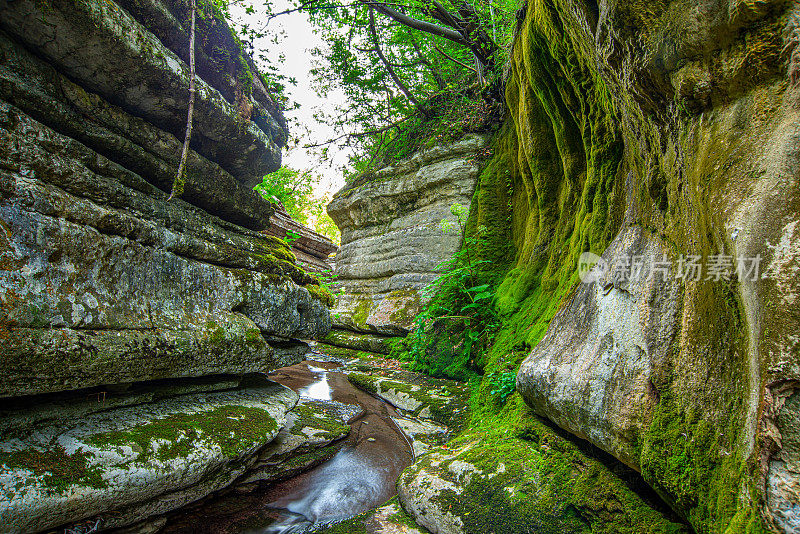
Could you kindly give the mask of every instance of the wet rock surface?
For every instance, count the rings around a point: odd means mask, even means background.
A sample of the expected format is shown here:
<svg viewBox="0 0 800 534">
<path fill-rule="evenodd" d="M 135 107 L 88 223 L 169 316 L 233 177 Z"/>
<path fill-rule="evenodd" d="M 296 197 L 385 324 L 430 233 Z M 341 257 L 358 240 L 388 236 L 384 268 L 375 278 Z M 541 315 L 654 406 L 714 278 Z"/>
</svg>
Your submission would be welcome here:
<svg viewBox="0 0 800 534">
<path fill-rule="evenodd" d="M 180 2 L 154 0 L 22 2 L 0 4 L 0 368 L 4 378 L 0 387 L 0 523 L 2 532 L 25 532 L 64 527 L 83 530 L 130 527 L 145 532 L 163 524 L 165 514 L 227 487 L 261 459 L 258 452 L 277 435 L 298 397 L 292 391 L 263 379 L 272 370 L 301 361 L 308 347 L 298 339 L 325 335 L 330 327 L 328 297 L 301 267 L 285 242 L 262 233 L 275 209 L 250 188 L 264 173 L 277 169 L 287 134 L 284 120 L 238 40 L 208 2 L 202 5 L 194 130 L 182 196 L 168 200 L 180 160 L 188 106 L 187 7 Z M 226 58 L 216 63 L 207 57 L 210 49 Z"/>
<path fill-rule="evenodd" d="M 286 427 L 262 453 L 252 472 L 238 481 L 233 491 L 211 497 L 200 504 L 170 518 L 163 532 L 187 532 L 230 533 L 257 530 L 268 532 L 302 532 L 345 520 L 384 503 L 396 494 L 395 482 L 404 468 L 412 462 L 413 456 L 409 440 L 392 419 L 401 417 L 390 405 L 352 386 L 345 375 L 351 368 L 340 359 L 332 359 L 321 353 L 314 353 L 312 360 L 276 371 L 269 377 L 300 394 L 300 403 L 288 414 Z"/>
<path fill-rule="evenodd" d="M 0 476 L 0 521 L 5 532 L 28 532 L 45 530 L 71 523 L 77 518 L 89 518 L 106 528 L 127 525 L 146 517 L 163 514 L 227 486 L 252 464 L 258 450 L 273 439 L 284 424 L 287 412 L 297 403 L 297 395 L 283 386 L 263 380 L 261 385 L 226 383 L 187 384 L 184 389 L 162 386 L 106 397 L 97 394 L 71 401 L 73 413 L 47 417 L 36 408 L 5 413 L 0 453 L 0 461 L 4 467 Z"/>
</svg>

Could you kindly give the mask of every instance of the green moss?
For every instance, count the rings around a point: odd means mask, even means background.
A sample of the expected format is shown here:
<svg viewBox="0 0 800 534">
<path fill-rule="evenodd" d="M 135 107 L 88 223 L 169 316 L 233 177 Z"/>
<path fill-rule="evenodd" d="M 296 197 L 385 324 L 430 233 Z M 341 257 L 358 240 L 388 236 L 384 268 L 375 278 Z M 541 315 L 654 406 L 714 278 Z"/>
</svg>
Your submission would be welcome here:
<svg viewBox="0 0 800 534">
<path fill-rule="evenodd" d="M 560 533 L 564 532 L 651 533 L 672 533 L 687 532 L 686 526 L 671 521 L 640 498 L 604 465 L 588 456 L 575 444 L 563 438 L 541 423 L 522 404 L 517 396 L 501 417 L 486 421 L 479 427 L 473 427 L 441 451 L 445 460 L 432 469 L 447 473 L 450 465 L 457 461 L 462 468 L 465 463 L 475 467 L 470 476 L 461 479 L 462 492 L 458 494 L 449 490 L 442 492 L 436 500 L 440 507 L 450 511 L 462 519 L 465 532 L 519 533 L 525 532 Z M 425 464 L 442 459 L 431 455 L 405 473 L 403 477 L 410 477 L 414 472 L 433 467 Z"/>
<path fill-rule="evenodd" d="M 333 440 L 342 438 L 349 434 L 350 426 L 339 421 L 339 416 L 324 405 L 315 405 L 314 409 L 306 405 L 300 404 L 295 407 L 292 411 L 298 418 L 293 427 L 292 432 L 299 436 L 307 437 L 300 432 L 304 427 L 309 427 L 323 430 L 325 434 L 317 434 L 318 437 Z"/>
<path fill-rule="evenodd" d="M 510 118 L 493 139 L 493 155 L 481 172 L 471 206 L 467 235 L 483 235 L 476 255 L 483 263 L 483 281 L 496 288 L 496 304 L 501 324 L 489 349 L 476 358 L 480 373 L 470 402 L 472 418 L 464 437 L 495 462 L 514 458 L 518 443 L 506 446 L 493 441 L 527 415 L 518 394 L 512 394 L 505 406 L 492 391 L 497 389 L 489 377 L 514 372 L 544 335 L 551 321 L 577 287 L 577 260 L 582 251 L 603 252 L 620 227 L 626 204 L 625 173 L 653 176 L 643 163 L 648 156 L 623 156 L 623 130 L 618 107 L 626 102 L 611 95 L 596 67 L 597 63 L 569 18 L 570 10 L 559 3 L 529 2 L 514 51 L 506 95 Z M 735 450 L 742 439 L 745 385 L 739 376 L 745 368 L 743 328 L 735 288 L 699 284 L 692 298 L 698 318 L 676 350 L 721 359 L 710 387 L 693 389 L 681 370 L 655 365 L 654 384 L 662 395 L 647 433 L 631 438 L 641 443 L 641 465 L 646 480 L 700 532 L 722 532 L 728 524 L 744 525 L 755 532 L 758 492 L 746 481 L 755 479 L 754 468 Z M 461 501 L 474 507 L 476 502 L 485 503 L 486 514 L 460 513 L 476 532 L 491 528 L 492 514 L 508 514 L 509 531 L 523 531 L 527 528 L 632 532 L 649 531 L 623 518 L 638 517 L 647 508 L 644 504 L 601 520 L 603 512 L 592 505 L 590 497 L 597 492 L 598 506 L 624 511 L 603 490 L 620 482 L 595 468 L 581 480 L 583 490 L 564 493 L 565 481 L 574 479 L 559 472 L 589 461 L 571 453 L 549 466 L 532 451 L 529 460 L 545 470 L 554 486 L 553 500 L 543 500 L 545 511 L 529 508 L 526 500 L 516 502 L 492 481 Z M 715 213 L 710 205 L 694 205 L 672 214 L 665 229 L 662 210 L 688 204 L 675 182 L 663 177 L 643 184 L 635 193 L 643 209 L 642 226 L 672 245 L 677 253 L 713 254 L 725 237 L 710 230 L 723 225 L 698 218 L 697 213 Z M 450 363 L 461 332 L 440 328 L 426 333 L 427 357 Z M 702 151 L 714 155 L 691 177 L 693 190 L 707 191 L 708 183 L 730 151 L 727 139 Z M 638 14 L 650 21 L 662 16 L 643 4 Z M 527 523 L 526 516 L 551 517 L 550 526 Z M 433 301 L 451 309 L 448 296 L 439 294 Z M 649 142 L 658 147 L 663 141 L 654 136 Z M 522 494 L 538 491 L 533 483 Z"/>
<path fill-rule="evenodd" d="M 360 299 L 354 308 L 351 316 L 355 325 L 363 327 L 367 326 L 367 320 L 372 309 L 372 300 L 368 298 Z"/>
<path fill-rule="evenodd" d="M 389 316 L 390 321 L 394 324 L 400 325 L 407 327 L 413 324 L 415 318 L 420 311 L 420 296 L 418 291 L 412 290 L 395 290 L 390 293 L 387 298 L 393 302 L 395 309 Z"/>
<path fill-rule="evenodd" d="M 203 412 L 174 414 L 128 430 L 106 432 L 93 435 L 87 442 L 98 447 L 121 446 L 125 445 L 141 451 L 138 461 L 145 462 L 155 459 L 165 461 L 176 458 L 186 458 L 201 444 L 206 447 L 219 446 L 223 455 L 230 458 L 238 456 L 253 446 L 266 443 L 274 434 L 277 428 L 277 423 L 265 410 L 253 407 L 235 406 L 222 406 Z"/>
<path fill-rule="evenodd" d="M 392 523 L 399 528 L 391 532 L 404 532 L 403 527 L 410 529 L 416 529 L 421 532 L 425 530 L 415 523 L 405 512 L 400 505 L 397 497 L 395 497 L 374 509 L 368 511 L 355 517 L 328 527 L 324 527 L 314 530 L 315 533 L 334 534 L 366 534 L 373 531 L 367 529 L 367 524 L 374 516 L 378 510 L 388 506 L 396 507 L 397 511 L 386 518 L 386 523 Z"/>
<path fill-rule="evenodd" d="M 349 382 L 354 386 L 366 392 L 374 394 L 378 394 L 378 381 L 375 377 L 362 373 L 349 373 L 347 376 Z"/>
<path fill-rule="evenodd" d="M 427 417 L 455 431 L 460 431 L 468 421 L 469 416 L 468 405 L 469 389 L 463 384 L 443 379 L 430 378 L 402 371 L 394 371 L 395 379 L 356 372 L 348 373 L 348 380 L 356 387 L 369 393 L 377 395 L 391 391 L 404 394 L 421 404 L 413 411 L 413 415 L 418 416 L 424 412 Z M 415 381 L 413 383 L 403 379 Z"/>
<path fill-rule="evenodd" d="M 62 445 L 58 445 L 50 449 L 40 450 L 30 448 L 10 453 L 0 452 L 0 465 L 10 469 L 23 469 L 32 471 L 35 476 L 41 476 L 43 485 L 56 493 L 62 493 L 75 484 L 95 488 L 103 488 L 108 484 L 102 480 L 102 470 L 100 466 L 90 465 L 90 453 L 77 451 L 72 454 L 68 454 Z"/>
<path fill-rule="evenodd" d="M 333 307 L 335 303 L 335 299 L 331 292 L 327 289 L 317 284 L 307 284 L 303 286 L 308 290 L 311 295 L 314 299 L 318 300 L 324 304 L 329 308 Z"/>
<path fill-rule="evenodd" d="M 363 334 L 336 329 L 332 329 L 326 336 L 323 341 L 329 345 L 348 348 L 359 351 L 385 354 L 389 354 L 391 350 L 391 342 L 397 338 L 390 338 L 375 334 Z"/>
<path fill-rule="evenodd" d="M 438 506 L 462 518 L 465 532 L 488 532 L 515 534 L 521 532 L 561 533 L 565 532 L 644 533 L 672 533 L 687 532 L 686 527 L 670 521 L 642 500 L 604 465 L 586 456 L 577 445 L 561 437 L 537 420 L 517 397 L 501 419 L 495 418 L 469 430 L 439 451 L 443 458 L 435 454 L 425 457 L 402 475 L 409 480 L 415 472 L 430 469 L 447 474 L 451 464 L 455 468 L 448 476 L 453 476 L 467 464 L 475 468 L 462 471 L 471 475 L 459 478 L 460 494 L 446 489 L 435 500 Z"/>
</svg>

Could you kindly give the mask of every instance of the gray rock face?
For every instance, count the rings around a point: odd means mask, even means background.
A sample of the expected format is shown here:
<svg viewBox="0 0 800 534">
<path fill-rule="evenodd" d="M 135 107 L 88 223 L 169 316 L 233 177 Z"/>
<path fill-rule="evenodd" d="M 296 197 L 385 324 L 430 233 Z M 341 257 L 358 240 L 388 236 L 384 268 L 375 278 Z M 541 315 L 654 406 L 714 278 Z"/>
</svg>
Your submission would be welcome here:
<svg viewBox="0 0 800 534">
<path fill-rule="evenodd" d="M 0 441 L 0 455 L 4 468 L 0 473 L 0 520 L 3 532 L 28 532 L 46 530 L 87 518 L 105 528 L 128 525 L 144 517 L 163 514 L 227 486 L 254 462 L 260 450 L 275 437 L 298 398 L 290 389 L 273 383 L 227 390 L 189 393 L 162 388 L 109 399 L 116 409 L 100 409 L 106 398 L 72 399 L 73 412 L 81 411 L 80 416 L 40 420 L 29 409 L 8 413 L 3 426 L 26 425 L 26 435 Z"/>
<path fill-rule="evenodd" d="M 1 27 L 85 88 L 137 116 L 144 117 L 180 138 L 185 127 L 189 85 L 187 65 L 146 28 L 115 3 L 98 0 L 57 0 L 44 5 L 31 0 L 5 2 L 0 11 Z M 244 184 L 251 187 L 260 182 L 262 175 L 277 168 L 280 162 L 280 148 L 275 142 L 275 133 L 263 130 L 220 94 L 218 90 L 200 79 L 197 83 L 193 148 L 205 157 L 216 162 Z"/>
<path fill-rule="evenodd" d="M 461 236 L 459 232 L 444 233 L 440 227 L 442 219 L 455 220 L 449 208 L 456 202 L 468 208 L 474 190 L 479 168 L 476 155 L 489 143 L 486 137 L 472 134 L 451 145 L 425 150 L 398 164 L 379 170 L 366 182 L 359 185 L 348 185 L 336 194 L 328 207 L 328 212 L 342 232 L 342 244 L 336 259 L 338 289 L 343 291 L 333 311 L 335 325 L 355 331 L 395 335 L 405 334 L 427 298 L 419 292 L 436 278 L 439 264 L 451 258 L 460 245 Z"/>
<path fill-rule="evenodd" d="M 206 5 L 199 24 L 198 71 L 193 143 L 188 155 L 185 191 L 180 199 L 166 200 L 180 160 L 188 97 L 186 9 L 180 1 L 154 0 L 22 2 L 0 4 L 0 374 L 4 376 L 0 389 L 0 532 L 28 532 L 82 524 L 109 528 L 163 523 L 162 515 L 228 486 L 260 458 L 262 449 L 275 437 L 298 397 L 288 389 L 265 381 L 261 375 L 301 360 L 308 347 L 296 340 L 326 336 L 331 324 L 324 291 L 296 263 L 296 257 L 282 240 L 263 234 L 275 209 L 251 189 L 253 182 L 278 167 L 286 138 L 285 121 L 231 30 Z"/>
<path fill-rule="evenodd" d="M 528 40 L 540 39 L 557 24 L 585 69 L 600 77 L 609 91 L 624 153 L 605 201 L 627 205 L 628 215 L 608 235 L 616 235 L 603 255 L 608 262 L 642 254 L 646 263 L 662 258 L 672 265 L 668 282 L 651 277 L 619 285 L 606 277 L 563 294 L 558 313 L 520 368 L 516 386 L 535 412 L 604 449 L 637 470 L 699 532 L 745 531 L 750 528 L 793 533 L 800 527 L 800 495 L 797 482 L 799 434 L 795 415 L 800 365 L 798 298 L 800 294 L 800 192 L 796 176 L 800 175 L 800 93 L 798 89 L 800 6 L 795 2 L 754 3 L 701 1 L 689 9 L 684 2 L 665 2 L 656 14 L 624 2 L 601 3 L 599 17 L 560 5 L 546 22 L 536 21 L 543 12 L 528 13 L 525 28 Z M 541 71 L 526 79 L 530 64 L 527 46 L 516 48 L 512 97 L 519 143 L 529 162 L 542 160 L 543 152 L 530 136 L 551 122 L 531 113 L 530 93 L 542 94 Z M 697 278 L 680 277 L 679 264 L 694 255 L 703 270 Z M 557 166 L 568 182 L 578 175 L 566 164 Z M 563 101 L 567 104 L 592 99 L 577 92 Z M 563 162 L 570 161 L 570 149 L 559 148 Z M 598 172 L 601 166 L 586 158 L 589 171 Z M 519 250 L 531 250 L 535 243 L 528 241 Z M 728 274 L 715 277 L 714 265 Z M 553 102 L 541 97 L 540 103 L 553 108 Z"/>
<path fill-rule="evenodd" d="M 277 203 L 275 212 L 270 220 L 270 226 L 265 230 L 266 234 L 283 239 L 292 233 L 299 236 L 291 240 L 291 248 L 297 259 L 298 264 L 308 271 L 319 273 L 324 273 L 332 271 L 332 266 L 328 258 L 339 249 L 331 240 L 294 220 L 288 212 L 281 205 Z"/>
<path fill-rule="evenodd" d="M 311 279 L 291 263 L 291 252 L 279 241 L 230 225 L 181 201 L 166 203 L 166 194 L 75 141 L 58 134 L 6 104 L 0 103 L 4 134 L 0 140 L 3 162 L 14 170 L 1 170 L 3 193 L 0 215 L 8 231 L 3 237 L 4 347 L 2 396 L 26 395 L 112 383 L 223 373 L 266 372 L 283 364 L 262 334 L 305 339 L 326 334 L 329 324 L 327 307 L 299 285 Z"/>
<path fill-rule="evenodd" d="M 637 448 L 632 436 L 645 430 L 657 400 L 653 382 L 659 380 L 654 369 L 668 360 L 670 348 L 675 338 L 683 286 L 680 280 L 653 271 L 650 266 L 662 259 L 669 249 L 657 237 L 649 236 L 639 226 L 625 226 L 604 253 L 603 258 L 610 267 L 622 257 L 636 258 L 644 268 L 630 278 L 609 267 L 593 282 L 580 284 L 574 296 L 552 321 L 547 333 L 520 367 L 517 379 L 517 389 L 527 401 L 537 407 L 537 412 L 576 435 L 597 445 L 632 467 L 639 468 Z"/>
</svg>

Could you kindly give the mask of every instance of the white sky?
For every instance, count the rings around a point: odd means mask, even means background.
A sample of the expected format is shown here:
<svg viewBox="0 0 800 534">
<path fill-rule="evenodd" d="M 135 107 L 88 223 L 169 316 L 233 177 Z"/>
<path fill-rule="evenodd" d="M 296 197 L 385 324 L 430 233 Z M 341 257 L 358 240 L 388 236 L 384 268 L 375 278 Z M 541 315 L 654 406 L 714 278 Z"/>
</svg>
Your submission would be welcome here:
<svg viewBox="0 0 800 534">
<path fill-rule="evenodd" d="M 314 109 L 321 107 L 329 111 L 332 103 L 343 102 L 345 98 L 342 93 L 333 93 L 323 102 L 311 87 L 310 70 L 312 66 L 311 48 L 324 45 L 323 40 L 314 33 L 305 13 L 297 12 L 274 18 L 269 25 L 271 35 L 283 29 L 277 45 L 267 38 L 260 39 L 253 43 L 255 50 L 254 56 L 258 63 L 259 52 L 265 53 L 285 76 L 297 78 L 297 86 L 287 85 L 287 93 L 291 100 L 302 105 L 299 109 L 285 111 L 290 130 L 290 145 L 294 146 L 292 139 L 300 137 L 298 146 L 284 151 L 283 164 L 302 171 L 308 170 L 322 178 L 314 193 L 319 197 L 335 192 L 344 185 L 344 177 L 338 168 L 347 162 L 347 153 L 336 149 L 332 144 L 328 153 L 332 161 L 328 163 L 322 163 L 309 151 L 302 148 L 305 144 L 324 141 L 336 137 L 335 132 L 324 124 L 318 122 L 313 118 Z M 255 8 L 256 14 L 246 15 L 243 6 L 239 4 L 231 5 L 231 13 L 235 23 L 245 22 L 254 28 L 261 28 L 265 19 L 260 6 L 261 2 L 245 2 Z M 278 12 L 291 7 L 287 0 L 273 0 L 273 11 Z M 278 65 L 277 59 L 282 52 L 287 57 L 283 65 Z M 312 132 L 309 137 L 307 130 Z"/>
</svg>

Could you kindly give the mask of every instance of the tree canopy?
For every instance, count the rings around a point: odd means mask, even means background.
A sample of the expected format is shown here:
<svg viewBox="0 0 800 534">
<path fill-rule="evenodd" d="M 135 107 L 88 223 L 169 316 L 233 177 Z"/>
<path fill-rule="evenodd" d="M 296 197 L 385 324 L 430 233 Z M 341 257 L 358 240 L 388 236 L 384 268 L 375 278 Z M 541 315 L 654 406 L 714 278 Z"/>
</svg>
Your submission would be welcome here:
<svg viewBox="0 0 800 534">
<path fill-rule="evenodd" d="M 487 104 L 498 98 L 500 77 L 499 66 L 504 64 L 515 18 L 517 2 L 510 0 L 399 0 L 391 3 L 371 0 L 295 0 L 291 7 L 277 10 L 270 0 L 241 0 L 262 25 L 243 26 L 240 30 L 247 40 L 265 36 L 279 37 L 281 14 L 303 10 L 326 45 L 312 50 L 316 65 L 312 72 L 315 88 L 323 100 L 333 90 L 344 92 L 347 100 L 318 112 L 315 118 L 333 127 L 338 136 L 333 139 L 317 139 L 307 144 L 326 157 L 330 145 L 348 145 L 354 148 L 349 171 L 359 173 L 406 155 L 426 138 L 441 141 L 475 127 L 491 112 Z M 278 67 L 270 64 L 273 74 Z"/>
<path fill-rule="evenodd" d="M 337 227 L 326 213 L 325 208 L 330 199 L 326 196 L 315 196 L 314 187 L 320 179 L 308 171 L 302 172 L 285 166 L 277 171 L 265 176 L 260 184 L 256 185 L 255 189 L 266 199 L 274 203 L 280 203 L 295 220 L 313 229 L 338 244 L 339 240 L 339 232 Z"/>
</svg>

